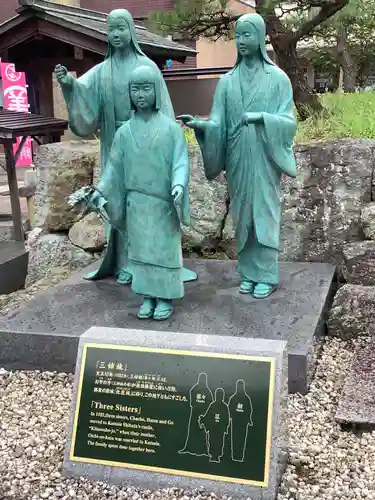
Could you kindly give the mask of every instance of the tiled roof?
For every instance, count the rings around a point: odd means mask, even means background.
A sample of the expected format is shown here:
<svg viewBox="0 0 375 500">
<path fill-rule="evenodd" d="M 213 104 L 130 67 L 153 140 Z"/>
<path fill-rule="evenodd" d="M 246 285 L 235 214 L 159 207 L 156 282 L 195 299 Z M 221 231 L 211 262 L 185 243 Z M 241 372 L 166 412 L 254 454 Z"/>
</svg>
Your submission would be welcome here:
<svg viewBox="0 0 375 500">
<path fill-rule="evenodd" d="M 107 26 L 106 28 L 107 14 L 102 13 L 66 5 L 58 4 L 43 0 L 18 0 L 20 6 L 17 10 L 19 16 L 26 11 L 35 11 L 36 14 L 44 18 L 69 27 L 75 31 L 79 31 L 83 28 L 89 31 L 90 35 L 101 40 L 105 40 L 107 36 Z M 147 52 L 147 48 L 157 49 L 160 54 L 172 59 L 175 57 L 179 58 L 197 55 L 194 50 L 181 44 L 177 43 L 152 32 L 141 26 L 136 25 L 137 38 L 142 48 Z M 0 25 L 3 27 L 8 21 Z"/>
</svg>

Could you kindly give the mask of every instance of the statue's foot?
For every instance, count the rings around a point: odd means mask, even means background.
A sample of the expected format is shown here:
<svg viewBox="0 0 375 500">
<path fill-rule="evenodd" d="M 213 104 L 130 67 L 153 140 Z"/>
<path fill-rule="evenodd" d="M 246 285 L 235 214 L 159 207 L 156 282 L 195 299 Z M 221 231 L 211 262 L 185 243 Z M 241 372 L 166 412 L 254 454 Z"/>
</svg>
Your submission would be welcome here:
<svg viewBox="0 0 375 500">
<path fill-rule="evenodd" d="M 141 319 L 149 319 L 153 317 L 156 305 L 156 300 L 152 298 L 145 298 L 141 307 L 138 314 L 138 318 Z"/>
<path fill-rule="evenodd" d="M 260 283 L 255 286 L 253 293 L 253 297 L 257 299 L 260 299 L 265 298 L 269 296 L 276 290 L 277 286 L 268 284 L 267 284 Z"/>
<path fill-rule="evenodd" d="M 164 299 L 160 299 L 157 301 L 157 305 L 153 316 L 154 320 L 157 320 L 162 321 L 167 319 L 172 315 L 174 308 L 171 302 L 172 301 L 162 300 Z"/>
<path fill-rule="evenodd" d="M 248 280 L 243 280 L 240 285 L 239 292 L 242 294 L 251 294 L 253 293 L 255 284 L 252 282 Z"/>
<path fill-rule="evenodd" d="M 131 284 L 132 280 L 132 275 L 126 271 L 120 271 L 117 276 L 117 283 L 121 285 L 126 285 Z"/>
</svg>

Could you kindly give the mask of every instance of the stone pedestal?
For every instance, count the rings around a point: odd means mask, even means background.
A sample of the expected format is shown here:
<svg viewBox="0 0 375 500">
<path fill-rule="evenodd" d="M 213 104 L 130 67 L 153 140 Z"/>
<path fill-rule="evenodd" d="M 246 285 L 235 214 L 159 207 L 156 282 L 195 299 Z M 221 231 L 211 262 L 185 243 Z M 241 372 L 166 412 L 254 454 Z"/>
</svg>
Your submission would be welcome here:
<svg viewBox="0 0 375 500">
<path fill-rule="evenodd" d="M 141 321 L 136 316 L 142 299 L 133 294 L 130 287 L 118 286 L 113 278 L 94 283 L 85 281 L 81 278 L 90 268 L 42 294 L 0 321 L 0 329 L 22 333 L 22 335 L 0 333 L 0 366 L 23 369 L 27 368 L 68 371 L 74 370 L 79 337 L 91 326 L 102 326 L 167 331 L 176 335 L 183 333 L 277 340 L 287 341 L 289 369 L 288 378 L 290 392 L 306 393 L 314 370 L 316 353 L 315 344 L 316 338 L 325 333 L 326 314 L 333 291 L 334 265 L 313 263 L 280 263 L 280 288 L 267 299 L 258 300 L 238 293 L 239 279 L 236 272 L 235 261 L 189 260 L 184 265 L 198 272 L 198 280 L 185 285 L 185 298 L 177 303 L 174 314 L 167 322 Z"/>
<path fill-rule="evenodd" d="M 227 495 L 236 498 L 258 500 L 275 500 L 280 479 L 287 457 L 287 431 L 285 410 L 287 395 L 287 359 L 285 342 L 245 338 L 221 337 L 215 335 L 175 334 L 171 331 L 154 331 L 106 328 L 92 328 L 81 336 L 78 354 L 72 411 L 63 470 L 66 475 L 121 485 L 133 485 L 146 489 L 163 488 L 204 489 L 219 496 Z"/>
</svg>

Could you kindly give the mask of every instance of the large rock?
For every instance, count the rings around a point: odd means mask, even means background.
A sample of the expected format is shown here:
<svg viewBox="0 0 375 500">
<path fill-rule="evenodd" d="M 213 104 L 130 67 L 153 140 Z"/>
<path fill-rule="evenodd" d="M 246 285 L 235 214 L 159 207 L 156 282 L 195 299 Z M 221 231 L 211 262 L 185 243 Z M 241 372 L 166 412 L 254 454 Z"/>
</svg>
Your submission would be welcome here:
<svg viewBox="0 0 375 500">
<path fill-rule="evenodd" d="M 365 238 L 371 240 L 375 240 L 375 201 L 364 206 L 361 213 L 362 226 Z"/>
<path fill-rule="evenodd" d="M 375 241 L 366 240 L 368 241 L 357 241 L 344 246 L 343 251 L 344 261 L 341 267 L 341 272 L 343 277 L 347 283 L 366 285 L 375 285 Z"/>
<path fill-rule="evenodd" d="M 362 207 L 372 200 L 375 141 L 367 140 L 340 140 L 327 143 L 296 147 L 295 151 L 298 168 L 297 179 L 283 178 L 282 189 L 283 217 L 281 236 L 281 259 L 288 260 L 328 261 L 341 264 L 343 260 L 342 250 L 346 244 L 364 239 L 361 218 Z"/>
<path fill-rule="evenodd" d="M 33 225 L 51 232 L 68 231 L 79 218 L 79 211 L 70 207 L 67 203 L 67 197 L 73 192 L 83 186 L 92 184 L 94 170 L 99 160 L 98 141 L 69 141 L 43 145 L 35 161 L 38 177 L 38 183 L 34 201 Z"/>
<path fill-rule="evenodd" d="M 191 148 L 189 156 L 190 160 L 190 191 L 191 223 L 190 227 L 183 227 L 183 243 L 185 249 L 197 248 L 204 249 L 203 247 L 216 248 L 219 242 L 222 238 L 222 233 L 228 211 L 228 206 L 226 181 L 224 175 L 220 175 L 216 180 L 211 181 L 207 181 L 204 171 L 202 158 L 199 150 L 195 148 Z"/>
<path fill-rule="evenodd" d="M 66 267 L 72 270 L 81 269 L 91 264 L 98 258 L 97 254 L 93 254 L 86 252 L 72 244 L 69 240 L 68 236 L 64 234 L 44 234 L 41 228 L 35 228 L 29 235 L 27 242 L 27 247 L 29 250 L 29 263 L 27 281 L 27 286 L 43 278 L 52 272 L 54 268 L 59 268 Z"/>
<path fill-rule="evenodd" d="M 372 336 L 375 328 L 375 286 L 366 286 L 346 284 L 338 290 L 331 308 L 328 321 L 328 331 L 329 335 L 339 336 L 340 338 L 347 339 L 360 336 Z"/>
<path fill-rule="evenodd" d="M 101 251 L 104 247 L 106 241 L 104 224 L 99 216 L 95 213 L 90 213 L 73 225 L 69 232 L 69 239 L 74 245 L 86 251 L 95 252 Z"/>
<path fill-rule="evenodd" d="M 375 234 L 373 214 L 375 210 L 372 201 L 375 190 L 373 184 L 375 141 L 365 140 L 341 140 L 305 146 L 297 146 L 295 150 L 298 167 L 297 179 L 283 177 L 281 189 L 282 209 L 281 245 L 280 260 L 293 261 L 325 261 L 338 264 L 350 281 L 358 282 L 366 273 L 360 259 L 368 261 L 369 250 L 364 251 L 360 243 Z M 72 142 L 43 146 L 38 165 L 40 181 L 36 198 L 36 224 L 51 231 L 69 230 L 78 219 L 78 213 L 67 208 L 66 199 L 75 189 L 85 184 L 96 183 L 99 176 L 98 153 L 98 141 Z M 229 257 L 235 257 L 234 233 L 232 220 L 228 212 L 229 204 L 225 176 L 210 182 L 206 180 L 199 149 L 190 146 L 191 175 L 190 180 L 191 226 L 183 229 L 183 242 L 185 250 L 193 250 L 200 254 L 207 250 L 224 250 Z M 355 270 L 361 267 L 360 273 L 350 271 L 350 265 Z M 86 247 L 87 241 L 78 243 Z"/>
</svg>

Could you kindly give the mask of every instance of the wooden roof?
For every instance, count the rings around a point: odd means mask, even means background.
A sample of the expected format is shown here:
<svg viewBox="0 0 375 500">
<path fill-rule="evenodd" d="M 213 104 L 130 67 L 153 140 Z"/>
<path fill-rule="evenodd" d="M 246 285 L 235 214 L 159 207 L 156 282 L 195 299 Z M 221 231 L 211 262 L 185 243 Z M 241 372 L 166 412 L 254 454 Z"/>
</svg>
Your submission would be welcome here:
<svg viewBox="0 0 375 500">
<path fill-rule="evenodd" d="M 21 24 L 33 18 L 56 27 L 56 30 L 48 29 L 46 33 L 48 36 L 99 54 L 104 55 L 107 50 L 107 14 L 71 6 L 53 3 L 45 0 L 18 0 L 20 6 L 17 10 L 17 15 L 0 25 L 0 54 L 15 45 L 15 41 L 8 36 L 4 36 L 14 31 L 18 43 L 31 38 L 36 35 L 29 29 L 23 33 Z M 196 51 L 190 48 L 153 33 L 141 26 L 136 25 L 137 38 L 141 47 L 147 55 L 184 62 L 186 57 L 196 55 Z M 87 39 L 91 39 L 94 43 L 88 44 Z M 80 45 L 80 35 L 82 40 Z"/>
<path fill-rule="evenodd" d="M 64 120 L 27 113 L 11 111 L 0 108 L 0 141 L 6 139 L 12 139 L 21 136 L 38 136 L 59 133 L 63 134 L 68 127 L 68 122 Z"/>
</svg>

